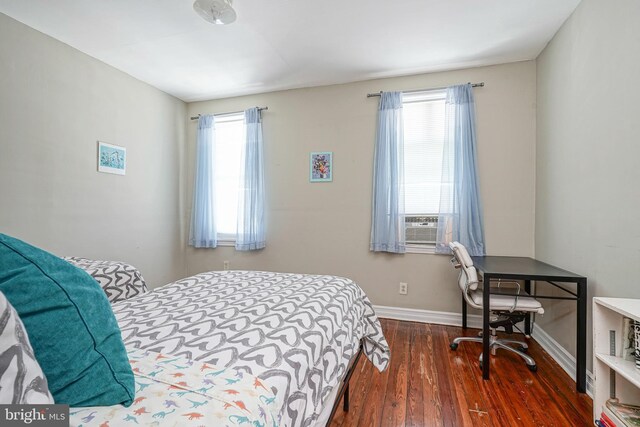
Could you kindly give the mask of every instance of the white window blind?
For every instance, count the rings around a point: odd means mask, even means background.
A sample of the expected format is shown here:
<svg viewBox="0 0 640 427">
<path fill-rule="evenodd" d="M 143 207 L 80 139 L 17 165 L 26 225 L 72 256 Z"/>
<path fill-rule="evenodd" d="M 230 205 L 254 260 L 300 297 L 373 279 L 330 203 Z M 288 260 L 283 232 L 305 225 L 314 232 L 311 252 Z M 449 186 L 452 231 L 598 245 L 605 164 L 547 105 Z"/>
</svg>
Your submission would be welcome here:
<svg viewBox="0 0 640 427">
<path fill-rule="evenodd" d="M 443 149 L 445 134 L 445 107 L 446 91 L 442 90 L 403 94 L 404 146 L 405 215 L 421 215 L 438 214 L 440 203 L 443 155 Z"/>
<path fill-rule="evenodd" d="M 235 114 L 216 117 L 215 122 L 215 148 L 216 152 L 214 173 L 216 182 L 215 193 L 215 209 L 217 233 L 220 240 L 235 240 L 236 236 L 239 187 L 240 183 L 242 148 L 245 137 L 244 130 L 244 113 Z"/>
</svg>

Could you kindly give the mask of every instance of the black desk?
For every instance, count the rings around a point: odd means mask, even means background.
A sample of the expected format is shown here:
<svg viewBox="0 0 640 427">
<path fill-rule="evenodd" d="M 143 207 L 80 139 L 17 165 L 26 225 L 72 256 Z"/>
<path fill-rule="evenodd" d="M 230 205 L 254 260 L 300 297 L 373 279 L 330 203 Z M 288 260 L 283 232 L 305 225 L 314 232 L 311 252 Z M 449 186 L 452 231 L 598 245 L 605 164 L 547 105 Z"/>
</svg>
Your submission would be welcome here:
<svg viewBox="0 0 640 427">
<path fill-rule="evenodd" d="M 480 271 L 484 277 L 483 300 L 483 379 L 489 379 L 490 355 L 490 340 L 489 317 L 490 297 L 491 291 L 490 282 L 495 279 L 522 280 L 525 285 L 525 291 L 529 293 L 531 289 L 531 281 L 542 281 L 547 282 L 573 296 L 571 297 L 536 295 L 535 298 L 577 300 L 577 346 L 576 369 L 576 387 L 579 392 L 586 393 L 586 346 L 587 278 L 536 260 L 526 257 L 480 256 L 482 257 L 472 257 L 476 269 Z M 463 328 L 466 328 L 467 320 L 467 311 L 466 302 L 463 297 Z M 554 282 L 576 283 L 576 292 Z M 530 335 L 530 316 L 527 316 L 525 323 L 525 333 Z"/>
</svg>

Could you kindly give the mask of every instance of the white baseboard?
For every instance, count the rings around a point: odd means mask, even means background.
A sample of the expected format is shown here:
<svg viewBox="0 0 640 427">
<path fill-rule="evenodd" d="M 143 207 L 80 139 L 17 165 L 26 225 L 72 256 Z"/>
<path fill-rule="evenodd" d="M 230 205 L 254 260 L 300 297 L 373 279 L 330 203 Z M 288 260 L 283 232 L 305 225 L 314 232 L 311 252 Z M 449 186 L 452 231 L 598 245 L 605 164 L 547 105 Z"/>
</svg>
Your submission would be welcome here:
<svg viewBox="0 0 640 427">
<path fill-rule="evenodd" d="M 458 313 L 445 312 L 405 308 L 374 305 L 374 308 L 378 317 L 397 320 L 410 321 L 424 323 L 428 323 L 453 326 L 462 326 L 462 315 Z M 482 328 L 482 319 L 480 315 L 467 315 L 468 327 L 475 328 Z"/>
<path fill-rule="evenodd" d="M 575 379 L 576 363 L 574 356 L 572 355 L 545 331 L 536 324 L 533 329 L 532 336 L 540 345 L 562 368 L 572 379 Z M 594 378 L 592 372 L 587 371 L 587 382 L 586 387 L 588 395 L 593 398 Z"/>
<path fill-rule="evenodd" d="M 459 313 L 445 312 L 374 305 L 374 308 L 378 317 L 397 320 L 455 326 L 462 326 L 462 315 Z M 532 336 L 540 345 L 562 368 L 573 380 L 575 377 L 576 365 L 575 358 L 564 348 L 546 332 L 536 324 L 534 328 Z M 468 327 L 473 328 L 482 328 L 482 319 L 480 315 L 468 315 Z M 587 371 L 587 394 L 593 398 L 593 376 L 591 372 Z"/>
</svg>

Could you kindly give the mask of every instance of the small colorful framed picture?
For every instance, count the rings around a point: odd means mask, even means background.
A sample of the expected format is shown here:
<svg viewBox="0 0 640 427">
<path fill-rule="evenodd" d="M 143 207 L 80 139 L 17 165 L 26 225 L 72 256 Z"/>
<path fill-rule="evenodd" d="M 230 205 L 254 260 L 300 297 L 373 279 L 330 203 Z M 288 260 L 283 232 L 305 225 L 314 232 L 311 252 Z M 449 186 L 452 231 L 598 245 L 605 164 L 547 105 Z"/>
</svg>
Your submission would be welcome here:
<svg viewBox="0 0 640 427">
<path fill-rule="evenodd" d="M 126 148 L 124 147 L 113 145 L 100 141 L 98 141 L 98 171 L 102 172 L 122 175 L 126 175 Z"/>
<path fill-rule="evenodd" d="M 331 182 L 333 175 L 333 163 L 332 165 L 333 156 L 333 152 L 310 152 L 310 182 Z"/>
</svg>

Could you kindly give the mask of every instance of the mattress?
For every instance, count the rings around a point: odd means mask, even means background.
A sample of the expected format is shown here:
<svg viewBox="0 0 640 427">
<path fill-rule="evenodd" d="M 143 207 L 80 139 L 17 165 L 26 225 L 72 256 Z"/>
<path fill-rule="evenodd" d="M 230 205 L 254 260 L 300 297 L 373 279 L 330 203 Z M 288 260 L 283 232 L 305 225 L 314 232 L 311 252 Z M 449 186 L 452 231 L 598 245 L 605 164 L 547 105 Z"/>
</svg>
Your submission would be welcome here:
<svg viewBox="0 0 640 427">
<path fill-rule="evenodd" d="M 276 409 L 278 425 L 289 427 L 315 425 L 327 407 L 332 407 L 336 391 L 352 357 L 356 354 L 362 340 L 364 354 L 381 372 L 388 366 L 390 353 L 379 322 L 369 300 L 361 288 L 349 279 L 334 276 L 242 271 L 226 271 L 199 274 L 159 288 L 149 293 L 112 304 L 121 329 L 123 339 L 128 349 L 141 349 L 207 363 L 258 378 L 272 391 L 280 407 Z"/>
</svg>

